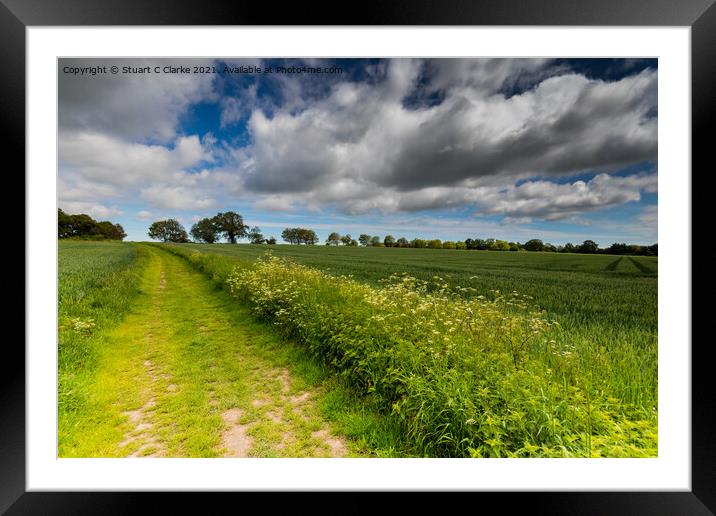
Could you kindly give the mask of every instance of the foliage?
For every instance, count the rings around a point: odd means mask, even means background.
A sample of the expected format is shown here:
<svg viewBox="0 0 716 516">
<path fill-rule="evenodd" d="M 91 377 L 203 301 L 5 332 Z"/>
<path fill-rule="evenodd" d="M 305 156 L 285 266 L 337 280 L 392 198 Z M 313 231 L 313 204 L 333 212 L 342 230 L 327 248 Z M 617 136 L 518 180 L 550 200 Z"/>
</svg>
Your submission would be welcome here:
<svg viewBox="0 0 716 516">
<path fill-rule="evenodd" d="M 248 236 L 248 226 L 244 224 L 242 216 L 237 213 L 232 211 L 220 212 L 214 217 L 220 232 L 228 239 L 229 243 L 235 244 L 238 237 L 239 238 L 244 238 Z"/>
<path fill-rule="evenodd" d="M 299 228 L 287 228 L 283 230 L 282 235 L 284 241 L 294 244 L 301 244 L 312 245 L 317 244 L 319 240 L 316 234 L 313 230 L 297 227 Z"/>
<path fill-rule="evenodd" d="M 189 241 L 188 236 L 183 226 L 175 219 L 169 219 L 152 223 L 148 231 L 148 236 L 153 239 L 165 242 L 185 243 Z"/>
<path fill-rule="evenodd" d="M 193 239 L 198 242 L 215 243 L 218 239 L 220 231 L 221 231 L 218 223 L 215 217 L 210 218 L 204 218 L 195 223 L 192 227 L 190 231 Z"/>
<path fill-rule="evenodd" d="M 452 288 L 438 275 L 429 282 L 404 275 L 391 277 L 385 286 L 376 289 L 345 277 L 339 278 L 271 255 L 258 260 L 253 267 L 240 266 L 227 279 L 232 293 L 250 306 L 258 317 L 270 321 L 346 377 L 358 391 L 377 396 L 404 427 L 407 433 L 428 456 L 517 457 L 524 456 L 654 456 L 656 447 L 655 415 L 619 400 L 595 387 L 595 357 L 585 360 L 562 334 L 559 325 L 533 306 L 531 297 L 494 291 L 487 297 L 468 287 Z"/>
<path fill-rule="evenodd" d="M 248 237 L 251 244 L 262 244 L 266 242 L 266 241 L 258 226 L 254 226 L 248 233 Z"/>
<path fill-rule="evenodd" d="M 122 226 L 108 221 L 102 221 L 98 222 L 88 215 L 84 214 L 72 215 L 66 213 L 62 210 L 58 208 L 58 238 L 63 239 L 68 238 L 98 240 L 122 240 L 127 236 Z"/>
</svg>

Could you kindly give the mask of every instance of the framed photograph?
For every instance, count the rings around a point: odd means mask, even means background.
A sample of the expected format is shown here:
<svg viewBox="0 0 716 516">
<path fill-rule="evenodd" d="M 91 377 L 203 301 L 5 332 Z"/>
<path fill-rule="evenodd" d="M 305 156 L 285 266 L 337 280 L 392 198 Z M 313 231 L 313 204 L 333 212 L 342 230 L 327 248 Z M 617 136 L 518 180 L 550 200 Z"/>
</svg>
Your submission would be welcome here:
<svg viewBox="0 0 716 516">
<path fill-rule="evenodd" d="M 535 2 L 526 9 L 516 2 L 451 2 L 438 9 L 420 1 L 404 12 L 386 4 L 343 25 L 302 13 L 241 13 L 218 6 L 123 3 L 115 8 L 84 2 L 2 1 L 0 16 L 5 81 L 1 98 L 7 147 L 25 165 L 25 351 L 3 385 L 4 420 L 0 508 L 9 513 L 131 511 L 141 492 L 436 491 L 512 497 L 539 513 L 712 514 L 716 509 L 712 414 L 704 345 L 692 342 L 692 170 L 705 164 L 707 121 L 713 119 L 716 8 L 709 2 L 579 2 Z"/>
</svg>

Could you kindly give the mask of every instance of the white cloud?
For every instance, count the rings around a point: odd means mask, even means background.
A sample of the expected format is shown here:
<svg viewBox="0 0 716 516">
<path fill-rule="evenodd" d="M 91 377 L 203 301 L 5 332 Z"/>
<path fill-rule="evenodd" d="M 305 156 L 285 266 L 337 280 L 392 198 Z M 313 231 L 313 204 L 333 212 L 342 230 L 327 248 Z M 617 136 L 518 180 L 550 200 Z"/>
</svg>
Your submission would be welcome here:
<svg viewBox="0 0 716 516">
<path fill-rule="evenodd" d="M 125 214 L 122 210 L 115 206 L 108 207 L 100 203 L 90 202 L 68 201 L 62 201 L 58 203 L 60 208 L 68 214 L 86 214 L 97 220 L 101 219 L 103 220 L 107 218 Z"/>
<path fill-rule="evenodd" d="M 159 208 L 171 210 L 201 210 L 213 207 L 215 204 L 215 200 L 210 198 L 204 197 L 202 193 L 183 186 L 163 185 L 154 185 L 141 189 L 140 197 L 151 205 Z"/>
<path fill-rule="evenodd" d="M 487 188 L 479 189 L 478 207 L 482 212 L 492 214 L 503 214 L 512 217 L 533 217 L 548 220 L 564 219 L 582 213 L 641 199 L 641 192 L 652 188 L 657 179 L 656 174 L 637 175 L 623 177 L 600 174 L 589 181 L 577 181 L 573 183 L 561 184 L 545 181 L 532 181 L 503 189 L 495 188 Z"/>
</svg>

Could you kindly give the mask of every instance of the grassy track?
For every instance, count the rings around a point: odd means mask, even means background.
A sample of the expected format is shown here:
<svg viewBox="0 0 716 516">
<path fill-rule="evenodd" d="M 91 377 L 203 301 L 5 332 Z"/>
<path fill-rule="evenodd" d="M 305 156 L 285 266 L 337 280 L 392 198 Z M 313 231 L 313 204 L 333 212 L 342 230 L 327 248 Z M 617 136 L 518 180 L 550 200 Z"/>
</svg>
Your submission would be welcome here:
<svg viewBox="0 0 716 516">
<path fill-rule="evenodd" d="M 118 244 L 142 256 L 143 272 L 138 282 L 140 291 L 122 322 L 93 337 L 102 343 L 94 347 L 94 366 L 85 372 L 85 403 L 74 412 L 71 423 L 59 426 L 60 457 L 96 457 L 157 456 L 161 457 L 274 456 L 400 456 L 402 444 L 390 421 L 353 402 L 349 391 L 336 380 L 329 378 L 323 367 L 305 358 L 293 347 L 280 341 L 263 325 L 252 321 L 241 307 L 180 258 L 151 246 Z"/>
<path fill-rule="evenodd" d="M 276 245 L 272 246 L 243 244 L 233 245 L 181 244 L 177 249 L 198 251 L 240 262 L 251 262 L 269 250 L 278 257 L 289 257 L 299 263 L 320 269 L 335 275 L 349 275 L 360 281 L 376 285 L 392 274 L 406 273 L 419 279 L 432 282 L 435 275 L 439 276 L 452 287 L 471 287 L 488 296 L 493 288 L 505 292 L 515 291 L 534 297 L 534 302 L 562 325 L 565 330 L 558 339 L 560 345 L 574 347 L 579 354 L 584 368 L 602 372 L 595 380 L 595 388 L 626 402 L 642 406 L 649 412 L 658 407 L 657 370 L 657 314 L 658 259 L 654 257 L 641 257 L 630 259 L 606 255 L 414 249 Z M 595 352 L 599 355 L 598 363 L 594 360 Z"/>
<path fill-rule="evenodd" d="M 429 456 L 654 456 L 656 452 L 657 413 L 656 398 L 656 334 L 644 331 L 642 347 L 634 327 L 621 326 L 599 335 L 594 324 L 573 325 L 535 340 L 524 350 L 526 325 L 539 334 L 548 321 L 535 314 L 525 319 L 513 312 L 525 297 L 503 304 L 506 296 L 498 295 L 492 305 L 492 295 L 474 297 L 476 289 L 451 290 L 445 279 L 433 280 L 435 290 L 420 290 L 423 282 L 405 277 L 380 289 L 274 258 L 249 261 L 243 251 L 253 246 L 160 245 L 187 260 L 218 284 L 230 288 L 238 303 L 250 306 L 255 317 L 272 322 L 283 334 L 302 343 L 306 351 L 332 365 L 342 377 L 349 378 L 358 392 L 374 393 L 388 411 L 400 419 L 408 436 Z M 594 300 L 594 292 L 584 289 L 571 295 Z M 533 286 L 542 282 L 542 273 L 532 271 Z M 345 249 L 353 257 L 365 250 Z M 324 248 L 313 248 L 312 253 L 326 252 Z"/>
<path fill-rule="evenodd" d="M 277 265 L 256 266 L 253 259 L 267 251 L 264 245 L 163 245 L 60 242 L 59 455 L 64 457 L 375 456 L 590 456 L 655 456 L 657 431 L 656 260 L 648 258 L 522 253 L 272 246 L 275 254 L 288 256 L 334 275 L 347 274 L 374 287 L 392 273 L 407 273 L 439 286 L 415 298 L 407 291 L 384 289 L 364 291 L 365 285 Z M 515 352 L 522 338 L 508 342 L 506 355 L 495 339 L 505 331 L 518 331 L 519 320 L 491 315 L 491 307 L 475 320 L 497 327 L 477 356 L 465 334 L 446 337 L 462 304 L 441 300 L 443 285 L 470 297 L 480 293 L 492 298 L 491 288 L 529 294 L 562 325 L 550 343 Z M 247 273 L 242 295 L 233 296 L 221 290 L 236 265 Z M 426 336 L 441 335 L 461 348 L 445 348 L 447 360 Z M 435 309 L 434 318 L 406 314 L 412 302 Z M 272 307 L 275 300 L 292 311 L 294 323 Z M 416 318 L 412 325 L 397 324 L 405 316 Z"/>
</svg>

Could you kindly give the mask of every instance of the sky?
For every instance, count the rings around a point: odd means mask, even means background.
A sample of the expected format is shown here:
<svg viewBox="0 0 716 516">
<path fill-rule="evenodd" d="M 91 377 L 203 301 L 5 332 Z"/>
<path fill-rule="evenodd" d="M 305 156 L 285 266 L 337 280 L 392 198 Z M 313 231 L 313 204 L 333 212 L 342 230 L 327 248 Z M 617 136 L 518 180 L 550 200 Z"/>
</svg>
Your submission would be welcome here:
<svg viewBox="0 0 716 516">
<path fill-rule="evenodd" d="M 226 210 L 240 213 L 246 223 L 279 240 L 284 227 L 311 227 L 324 242 L 329 233 L 430 238 L 454 240 L 495 238 L 523 242 L 535 237 L 557 245 L 590 239 L 605 247 L 614 242 L 649 244 L 657 242 L 657 67 L 657 59 L 493 59 L 481 58 L 399 59 L 60 59 L 58 63 L 58 207 L 67 212 L 122 224 L 130 241 L 150 240 L 146 233 L 152 221 L 176 218 L 189 230 L 197 220 Z"/>
</svg>

